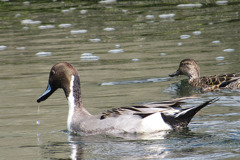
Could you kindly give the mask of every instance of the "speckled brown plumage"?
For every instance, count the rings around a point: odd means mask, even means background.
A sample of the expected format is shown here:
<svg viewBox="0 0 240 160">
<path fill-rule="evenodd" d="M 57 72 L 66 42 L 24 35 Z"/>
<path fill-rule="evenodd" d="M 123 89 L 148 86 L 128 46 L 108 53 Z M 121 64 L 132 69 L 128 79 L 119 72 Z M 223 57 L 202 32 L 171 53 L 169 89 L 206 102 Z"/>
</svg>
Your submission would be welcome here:
<svg viewBox="0 0 240 160">
<path fill-rule="evenodd" d="M 223 74 L 217 75 L 208 76 L 200 77 L 200 68 L 195 60 L 191 59 L 185 59 L 181 61 L 178 69 L 175 73 L 168 75 L 171 76 L 171 77 L 181 75 L 185 75 L 189 77 L 189 84 L 193 86 L 199 87 L 203 92 L 209 91 L 213 91 L 221 89 L 239 89 L 240 87 L 240 73 Z"/>
</svg>

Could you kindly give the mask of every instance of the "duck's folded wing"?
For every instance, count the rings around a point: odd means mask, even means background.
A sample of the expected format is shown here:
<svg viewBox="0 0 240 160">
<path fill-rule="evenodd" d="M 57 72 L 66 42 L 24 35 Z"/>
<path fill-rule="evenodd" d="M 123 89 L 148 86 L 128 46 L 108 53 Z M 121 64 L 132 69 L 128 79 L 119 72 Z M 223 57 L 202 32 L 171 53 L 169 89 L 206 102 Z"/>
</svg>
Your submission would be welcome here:
<svg viewBox="0 0 240 160">
<path fill-rule="evenodd" d="M 210 76 L 202 77 L 198 80 L 200 84 L 199 85 L 208 87 L 210 86 L 223 87 L 221 88 L 225 87 L 231 83 L 237 81 L 239 78 L 240 80 L 240 73 L 235 73 L 237 74 L 226 74 Z"/>
<path fill-rule="evenodd" d="M 181 104 L 182 104 L 186 103 L 181 101 L 183 100 L 193 98 L 197 98 L 195 97 L 185 97 L 181 98 L 175 99 L 169 101 L 153 102 L 141 104 L 142 105 L 126 106 L 117 108 L 113 108 L 102 113 L 102 114 L 100 117 L 100 119 L 105 119 L 111 117 L 117 117 L 121 115 L 133 115 L 138 116 L 142 118 L 144 118 L 157 112 L 159 112 L 169 114 L 175 114 L 181 111 Z"/>
</svg>

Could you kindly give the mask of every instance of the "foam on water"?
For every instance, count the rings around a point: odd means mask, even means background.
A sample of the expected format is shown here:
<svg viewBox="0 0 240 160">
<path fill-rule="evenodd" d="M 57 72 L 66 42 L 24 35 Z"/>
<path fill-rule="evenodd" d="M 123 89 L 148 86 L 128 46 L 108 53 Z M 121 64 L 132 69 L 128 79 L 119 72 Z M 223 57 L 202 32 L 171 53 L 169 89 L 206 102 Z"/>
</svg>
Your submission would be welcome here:
<svg viewBox="0 0 240 160">
<path fill-rule="evenodd" d="M 22 20 L 21 23 L 21 24 L 25 25 L 29 25 L 40 24 L 43 22 L 39 21 L 34 21 L 30 19 L 24 19 L 26 20 Z"/>
<path fill-rule="evenodd" d="M 159 15 L 159 18 L 164 18 L 162 19 L 168 18 L 172 18 L 176 15 L 172 13 L 170 14 L 163 14 Z"/>
<path fill-rule="evenodd" d="M 191 37 L 190 35 L 182 35 L 181 34 L 180 39 L 187 39 Z"/>
<path fill-rule="evenodd" d="M 227 5 L 228 3 L 228 1 L 216 1 L 216 4 L 219 5 Z"/>
<path fill-rule="evenodd" d="M 160 53 L 161 57 L 162 56 L 168 55 L 165 53 Z"/>
<path fill-rule="evenodd" d="M 5 50 L 7 47 L 8 46 L 2 45 L 0 46 L 0 50 Z"/>
<path fill-rule="evenodd" d="M 117 2 L 117 0 L 103 0 L 98 2 L 101 4 L 109 4 Z"/>
<path fill-rule="evenodd" d="M 90 42 L 100 42 L 102 40 L 98 38 L 94 38 L 96 39 L 89 39 Z"/>
<path fill-rule="evenodd" d="M 140 60 L 137 58 L 132 59 L 133 62 L 138 62 Z"/>
<path fill-rule="evenodd" d="M 91 53 L 83 53 L 80 58 L 82 59 L 80 60 L 92 61 L 96 61 L 100 59 L 100 57 L 98 56 L 96 56 Z"/>
<path fill-rule="evenodd" d="M 199 31 L 195 31 L 194 30 L 193 35 L 199 35 L 203 32 Z"/>
<path fill-rule="evenodd" d="M 177 7 L 182 8 L 194 8 L 199 7 L 197 8 L 202 7 L 202 4 L 180 4 L 178 5 L 177 6 Z"/>
<path fill-rule="evenodd" d="M 27 48 L 23 47 L 18 47 L 15 49 L 20 50 L 25 50 Z"/>
<path fill-rule="evenodd" d="M 65 9 L 65 10 L 60 11 L 63 13 L 69 13 L 71 11 L 69 9 Z"/>
<path fill-rule="evenodd" d="M 51 29 L 55 28 L 55 25 L 41 25 L 37 28 L 42 29 Z"/>
<path fill-rule="evenodd" d="M 104 31 L 115 31 L 115 28 L 114 28 L 106 27 L 108 28 L 104 28 Z"/>
<path fill-rule="evenodd" d="M 73 34 L 80 34 L 87 33 L 89 31 L 87 30 L 71 30 L 70 33 Z"/>
<path fill-rule="evenodd" d="M 116 48 L 120 48 L 122 46 L 120 44 L 116 44 L 115 46 Z"/>
<path fill-rule="evenodd" d="M 85 10 L 81 10 L 80 12 L 81 14 L 85 14 L 89 11 Z"/>
<path fill-rule="evenodd" d="M 116 54 L 119 53 L 123 53 L 125 51 L 122 49 L 114 49 L 110 50 L 107 52 Z"/>
<path fill-rule="evenodd" d="M 182 42 L 178 42 L 178 46 L 182 46 Z"/>
<path fill-rule="evenodd" d="M 228 48 L 230 49 L 224 49 L 223 52 L 234 52 L 236 50 L 234 49 Z"/>
<path fill-rule="evenodd" d="M 216 40 L 211 42 L 214 44 L 222 43 L 218 40 Z"/>
<path fill-rule="evenodd" d="M 218 56 L 220 57 L 216 57 L 216 60 L 220 60 L 218 61 L 222 60 L 226 59 L 222 56 Z"/>
<path fill-rule="evenodd" d="M 35 54 L 40 57 L 47 56 L 51 56 L 52 54 L 52 52 L 39 52 Z"/>
<path fill-rule="evenodd" d="M 154 19 L 154 15 L 148 15 L 147 14 L 146 19 Z"/>
<path fill-rule="evenodd" d="M 61 28 L 68 28 L 72 26 L 72 24 L 59 24 L 58 27 Z"/>
</svg>

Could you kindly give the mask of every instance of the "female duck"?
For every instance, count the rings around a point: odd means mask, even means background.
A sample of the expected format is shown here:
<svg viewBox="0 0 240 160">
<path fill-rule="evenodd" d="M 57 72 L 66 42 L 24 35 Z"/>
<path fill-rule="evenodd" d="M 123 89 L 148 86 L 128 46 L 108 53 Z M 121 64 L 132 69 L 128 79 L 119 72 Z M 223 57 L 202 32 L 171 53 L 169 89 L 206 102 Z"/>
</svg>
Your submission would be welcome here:
<svg viewBox="0 0 240 160">
<path fill-rule="evenodd" d="M 48 86 L 45 92 L 41 95 L 37 101 L 39 103 L 45 100 L 53 93 L 59 88 L 63 89 L 69 104 L 69 110 L 67 124 L 69 131 L 84 135 L 88 134 L 109 133 L 137 133 L 156 132 L 187 127 L 188 124 L 192 118 L 199 110 L 208 105 L 215 102 L 218 99 L 213 99 L 206 102 L 198 106 L 182 109 L 180 105 L 183 104 L 182 100 L 186 99 L 188 98 L 181 98 L 170 101 L 157 102 L 147 103 L 143 105 L 131 106 L 124 107 L 114 108 L 103 113 L 99 115 L 94 116 L 89 113 L 84 107 L 82 101 L 81 93 L 80 82 L 79 76 L 77 71 L 71 64 L 67 63 L 58 63 L 52 67 L 49 77 Z"/>
<path fill-rule="evenodd" d="M 222 89 L 236 89 L 240 88 L 240 73 L 232 74 L 225 74 L 209 76 L 200 77 L 200 68 L 195 60 L 191 59 L 185 59 L 181 61 L 178 69 L 175 73 L 168 75 L 172 77 L 180 75 L 184 75 L 188 76 L 190 85 L 198 87 L 204 92 L 212 91 Z"/>
</svg>

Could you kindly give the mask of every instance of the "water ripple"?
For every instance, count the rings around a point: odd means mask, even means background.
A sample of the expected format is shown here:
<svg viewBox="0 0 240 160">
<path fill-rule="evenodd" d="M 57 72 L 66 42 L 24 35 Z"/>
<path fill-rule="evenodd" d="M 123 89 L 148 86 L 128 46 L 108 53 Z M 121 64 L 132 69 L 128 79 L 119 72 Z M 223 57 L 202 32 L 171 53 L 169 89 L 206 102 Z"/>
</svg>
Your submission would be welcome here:
<svg viewBox="0 0 240 160">
<path fill-rule="evenodd" d="M 160 82 L 164 82 L 169 80 L 171 78 L 169 77 L 165 77 L 161 78 L 154 78 L 139 80 L 122 81 L 104 82 L 99 85 L 101 86 L 105 86 L 114 85 L 125 85 L 130 84 L 145 83 L 149 83 Z"/>
</svg>

